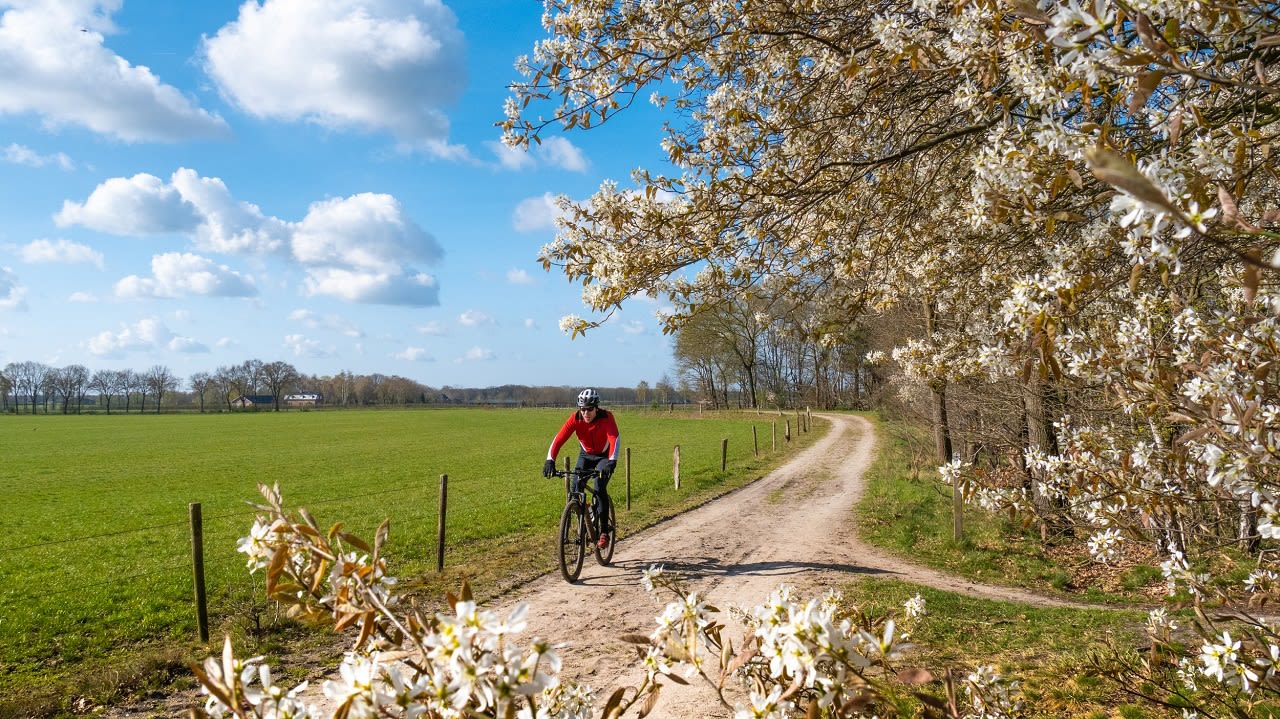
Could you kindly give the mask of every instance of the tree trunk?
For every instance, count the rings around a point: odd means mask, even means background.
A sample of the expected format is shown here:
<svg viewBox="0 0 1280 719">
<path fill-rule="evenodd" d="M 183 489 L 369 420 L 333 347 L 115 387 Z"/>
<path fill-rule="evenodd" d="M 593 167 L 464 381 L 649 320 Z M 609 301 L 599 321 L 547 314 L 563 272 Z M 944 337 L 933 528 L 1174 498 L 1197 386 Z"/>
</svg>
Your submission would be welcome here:
<svg viewBox="0 0 1280 719">
<path fill-rule="evenodd" d="M 1023 386 L 1023 402 L 1027 449 L 1046 455 L 1056 454 L 1058 450 L 1050 412 L 1046 406 L 1049 402 L 1046 384 L 1037 376 L 1033 376 Z M 1027 472 L 1029 480 L 1034 511 L 1042 523 L 1042 539 L 1046 539 L 1049 528 L 1060 529 L 1063 525 L 1057 501 L 1046 491 L 1044 471 L 1038 468 L 1028 467 Z"/>
</svg>

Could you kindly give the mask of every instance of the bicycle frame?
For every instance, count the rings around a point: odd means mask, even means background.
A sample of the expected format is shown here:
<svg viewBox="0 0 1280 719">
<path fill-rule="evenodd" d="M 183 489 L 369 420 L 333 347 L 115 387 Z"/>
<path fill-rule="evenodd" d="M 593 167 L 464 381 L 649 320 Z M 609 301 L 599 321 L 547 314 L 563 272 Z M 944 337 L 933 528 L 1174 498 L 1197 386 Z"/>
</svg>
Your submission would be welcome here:
<svg viewBox="0 0 1280 719">
<path fill-rule="evenodd" d="M 609 515 L 610 535 L 605 547 L 600 547 L 598 543 L 600 534 L 595 513 L 600 510 L 599 494 L 591 485 L 590 480 L 601 475 L 597 470 L 555 470 L 548 476 L 568 479 L 565 507 L 561 515 L 558 558 L 562 576 L 569 582 L 575 582 L 580 574 L 588 543 L 592 546 L 598 562 L 606 567 L 612 559 L 616 535 L 616 518 L 611 506 Z"/>
</svg>

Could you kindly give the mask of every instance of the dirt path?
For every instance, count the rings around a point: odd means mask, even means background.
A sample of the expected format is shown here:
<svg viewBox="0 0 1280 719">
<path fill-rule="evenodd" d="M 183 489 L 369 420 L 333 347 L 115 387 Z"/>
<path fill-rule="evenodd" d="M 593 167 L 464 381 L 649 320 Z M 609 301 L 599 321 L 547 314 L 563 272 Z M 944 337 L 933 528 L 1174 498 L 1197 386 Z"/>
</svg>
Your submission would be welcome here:
<svg viewBox="0 0 1280 719">
<path fill-rule="evenodd" d="M 650 633 L 660 607 L 639 583 L 640 571 L 657 564 L 686 576 L 688 585 L 723 610 L 731 606 L 751 607 L 765 599 L 779 584 L 788 583 L 810 597 L 859 575 L 880 575 L 979 597 L 1058 606 L 1070 604 L 1015 589 L 976 584 L 921 567 L 912 566 L 874 550 L 857 540 L 854 508 L 864 489 L 864 474 L 874 458 L 875 438 L 872 423 L 858 416 L 819 415 L 832 422 L 832 431 L 795 459 L 759 481 L 634 536 L 626 536 L 625 515 L 619 521 L 623 535 L 615 554 L 615 565 L 601 568 L 589 555 L 579 583 L 570 586 L 555 572 L 539 579 L 490 607 L 502 613 L 521 600 L 529 604 L 529 622 L 524 641 L 538 635 L 562 646 L 563 678 L 592 686 L 603 701 L 617 686 L 636 686 L 644 674 L 632 668 L 634 650 L 616 638 L 625 633 Z M 669 684 L 651 717 L 674 719 L 733 716 L 731 711 L 719 705 L 711 688 Z"/>
<path fill-rule="evenodd" d="M 874 458 L 875 438 L 872 423 L 858 416 L 819 415 L 832 423 L 831 431 L 801 455 L 757 482 L 638 534 L 627 537 L 625 515 L 619 518 L 621 538 L 611 567 L 602 567 L 588 556 L 579 584 L 569 585 L 556 572 L 540 578 L 489 607 L 503 614 L 520 601 L 529 603 L 529 622 L 523 644 L 536 635 L 562 646 L 563 678 L 592 686 L 603 701 L 617 686 L 637 686 L 643 674 L 632 669 L 633 649 L 616 638 L 624 633 L 650 633 L 660 607 L 639 583 L 640 571 L 656 564 L 684 575 L 690 588 L 698 591 L 723 610 L 731 606 L 752 607 L 783 582 L 797 588 L 803 596 L 814 596 L 861 574 L 885 576 L 978 597 L 1054 606 L 1082 606 L 1019 590 L 978 584 L 903 562 L 862 544 L 856 536 L 854 508 L 864 489 L 864 474 Z M 731 716 L 708 687 L 668 685 L 652 717 L 675 719 Z M 322 703 L 317 681 L 309 698 Z M 741 632 L 730 631 L 736 646 Z"/>
</svg>

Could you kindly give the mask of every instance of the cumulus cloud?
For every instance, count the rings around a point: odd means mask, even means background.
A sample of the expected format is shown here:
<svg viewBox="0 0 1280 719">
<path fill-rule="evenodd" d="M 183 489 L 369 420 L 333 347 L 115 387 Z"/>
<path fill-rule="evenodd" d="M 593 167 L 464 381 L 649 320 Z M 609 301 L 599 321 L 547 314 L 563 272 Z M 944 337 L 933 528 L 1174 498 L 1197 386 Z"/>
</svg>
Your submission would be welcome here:
<svg viewBox="0 0 1280 719">
<path fill-rule="evenodd" d="M 634 320 L 628 320 L 623 323 L 622 328 L 623 332 L 627 334 L 646 334 L 647 329 L 642 322 Z"/>
<path fill-rule="evenodd" d="M 234 297 L 249 297 L 258 294 L 252 277 L 244 276 L 223 265 L 218 265 L 206 258 L 188 253 L 166 253 L 152 257 L 152 277 L 128 276 L 115 284 L 115 295 L 126 298 L 139 298 L 148 297 L 169 298 L 189 296 Z"/>
<path fill-rule="evenodd" d="M 409 347 L 393 355 L 394 358 L 409 361 L 434 361 L 433 357 L 430 356 L 425 348 L 413 347 Z"/>
<path fill-rule="evenodd" d="M 474 361 L 489 361 L 495 359 L 495 355 L 491 350 L 477 346 L 469 349 L 462 357 L 458 358 L 457 362 Z"/>
<path fill-rule="evenodd" d="M 63 264 L 86 263 L 96 265 L 99 269 L 103 268 L 104 260 L 102 253 L 95 251 L 89 246 L 72 242 L 62 239 L 52 241 L 45 239 L 39 239 L 20 247 L 19 254 L 24 262 L 32 264 L 51 263 Z"/>
<path fill-rule="evenodd" d="M 309 339 L 300 334 L 291 334 L 284 337 L 284 346 L 296 356 L 314 358 L 322 358 L 336 355 L 336 348 L 331 345 L 325 345 L 317 341 Z"/>
<path fill-rule="evenodd" d="M 227 99 L 254 116 L 290 121 L 307 121 L 327 128 L 384 131 L 392 134 L 403 148 L 422 150 L 444 157 L 464 157 L 466 151 L 448 143 L 449 123 L 443 109 L 455 106 L 466 85 L 465 43 L 454 13 L 439 0 L 408 2 L 401 0 L 268 0 L 242 3 L 238 17 L 203 42 L 204 68 Z"/>
<path fill-rule="evenodd" d="M 415 328 L 420 333 L 427 335 L 431 335 L 440 336 L 445 334 L 445 330 L 441 324 L 437 321 L 430 321 Z"/>
<path fill-rule="evenodd" d="M 200 224 L 200 219 L 194 206 L 183 198 L 176 187 L 150 174 L 141 173 L 129 178 L 111 178 L 98 185 L 83 204 L 65 200 L 61 210 L 54 217 L 55 223 L 61 227 L 80 225 L 99 231 L 118 235 L 131 236 L 194 232 Z"/>
<path fill-rule="evenodd" d="M 160 81 L 148 68 L 133 65 L 104 46 L 104 35 L 117 31 L 109 15 L 121 7 L 120 0 L 97 2 L 64 0 L 48 2 L 11 2 L 0 18 L 0 114 L 35 113 L 48 127 L 77 126 L 125 141 L 181 141 L 229 136 L 228 127 L 222 118 L 199 108 L 179 90 Z"/>
<path fill-rule="evenodd" d="M 533 279 L 526 270 L 513 268 L 507 272 L 506 276 L 508 283 L 515 285 L 533 285 Z"/>
<path fill-rule="evenodd" d="M 588 169 L 589 164 L 581 150 L 568 140 L 562 137 L 553 136 L 544 139 L 540 145 L 534 150 L 546 163 L 559 168 L 577 172 L 584 172 Z"/>
<path fill-rule="evenodd" d="M 555 228 L 555 219 L 561 215 L 561 209 L 557 206 L 555 196 L 550 193 L 546 193 L 540 197 L 528 198 L 519 202 L 513 213 L 512 221 L 514 229 L 520 232 L 527 232 Z"/>
<path fill-rule="evenodd" d="M 107 358 L 120 358 L 131 352 L 152 353 L 162 349 L 186 353 L 208 351 L 202 344 L 190 338 L 176 335 L 161 320 L 154 318 L 147 318 L 132 324 L 121 323 L 119 331 L 103 331 L 87 340 L 84 345 L 89 352 L 95 356 Z"/>
<path fill-rule="evenodd" d="M 479 310 L 470 309 L 463 312 L 458 319 L 459 324 L 468 327 L 475 327 L 485 325 L 490 325 L 495 323 L 494 319 L 489 315 Z"/>
<path fill-rule="evenodd" d="M 566 138 L 555 136 L 543 138 L 542 143 L 532 143 L 528 149 L 511 147 L 499 141 L 492 141 L 485 143 L 496 158 L 501 167 L 508 170 L 519 171 L 533 168 L 537 166 L 552 167 L 577 172 L 584 172 L 591 166 L 583 151 Z"/>
<path fill-rule="evenodd" d="M 191 169 L 179 168 L 167 182 L 149 174 L 109 179 L 98 186 L 82 204 L 67 200 L 54 220 L 61 226 L 80 225 L 99 231 L 128 236 L 176 233 L 188 236 L 197 251 L 274 257 L 299 264 L 308 274 L 302 292 L 309 296 L 332 296 L 354 302 L 430 307 L 439 303 L 435 278 L 416 269 L 413 265 L 438 262 L 444 253 L 438 241 L 413 221 L 393 195 L 366 193 L 314 202 L 302 220 L 291 222 L 264 214 L 256 205 L 236 200 L 221 179 L 202 177 Z"/>
<path fill-rule="evenodd" d="M 310 310 L 301 309 L 290 312 L 289 319 L 300 322 L 311 329 L 324 329 L 338 332 L 348 337 L 361 338 L 365 337 L 365 332 L 347 319 L 337 315 L 321 315 Z"/>
<path fill-rule="evenodd" d="M 96 302 L 97 298 L 93 295 L 89 293 L 81 292 L 77 291 L 68 296 L 68 302 L 89 303 Z"/>
<path fill-rule="evenodd" d="M 528 329 L 537 329 L 537 324 L 535 320 L 531 318 L 526 318 L 523 323 L 524 327 Z"/>
<path fill-rule="evenodd" d="M 170 351 L 179 353 L 192 354 L 207 353 L 211 351 L 206 345 L 188 337 L 175 337 L 166 345 Z"/>
<path fill-rule="evenodd" d="M 3 152 L 2 158 L 5 162 L 39 168 L 54 164 L 64 170 L 74 169 L 74 162 L 66 154 L 61 152 L 51 155 L 42 155 L 31 149 L 17 144 L 10 144 Z"/>
<path fill-rule="evenodd" d="M 337 265 L 375 272 L 388 273 L 399 269 L 402 260 L 431 263 L 439 260 L 443 253 L 435 239 L 413 223 L 405 220 L 403 210 L 396 198 L 385 194 L 362 193 L 346 198 L 316 202 L 310 207 L 307 215 L 298 226 L 293 241 L 293 254 L 301 262 L 308 265 Z"/>
<path fill-rule="evenodd" d="M 354 271 L 335 268 L 310 269 L 302 291 L 308 296 L 330 296 L 356 303 L 413 306 L 430 306 L 439 304 L 438 291 L 434 278 L 425 274 L 398 274 Z"/>
<path fill-rule="evenodd" d="M 6 309 L 23 310 L 27 309 L 25 301 L 26 289 L 18 284 L 17 276 L 8 267 L 0 267 L 0 309 Z"/>
</svg>

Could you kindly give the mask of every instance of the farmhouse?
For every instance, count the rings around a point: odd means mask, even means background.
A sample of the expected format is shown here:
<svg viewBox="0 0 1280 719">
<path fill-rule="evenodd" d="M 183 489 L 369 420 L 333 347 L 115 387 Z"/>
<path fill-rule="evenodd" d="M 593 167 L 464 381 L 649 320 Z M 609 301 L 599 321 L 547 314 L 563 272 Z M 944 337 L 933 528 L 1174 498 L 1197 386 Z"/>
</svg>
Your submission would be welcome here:
<svg viewBox="0 0 1280 719">
<path fill-rule="evenodd" d="M 319 393 L 300 393 L 298 394 L 287 394 L 283 399 L 283 405 L 290 407 L 314 407 L 323 402 L 323 396 Z"/>
<path fill-rule="evenodd" d="M 257 407 L 269 407 L 274 405 L 274 397 L 271 395 L 242 395 L 231 401 L 231 407 L 238 409 L 243 409 Z"/>
</svg>

